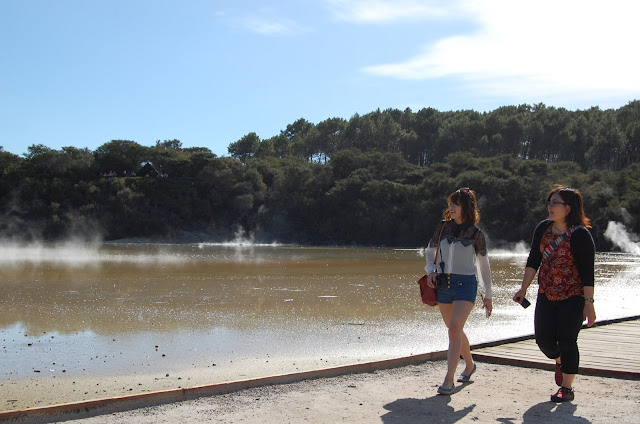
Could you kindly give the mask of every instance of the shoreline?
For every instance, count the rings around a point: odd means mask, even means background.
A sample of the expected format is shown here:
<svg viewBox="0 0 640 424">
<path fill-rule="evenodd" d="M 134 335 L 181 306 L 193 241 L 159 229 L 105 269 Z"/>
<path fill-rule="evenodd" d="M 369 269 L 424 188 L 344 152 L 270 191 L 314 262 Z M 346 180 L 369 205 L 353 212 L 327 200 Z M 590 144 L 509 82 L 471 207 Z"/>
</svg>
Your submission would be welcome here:
<svg viewBox="0 0 640 424">
<path fill-rule="evenodd" d="M 240 365 L 243 374 L 238 374 L 238 369 L 227 370 L 226 377 L 214 368 L 192 367 L 166 373 L 148 372 L 125 375 L 96 376 L 27 378 L 0 381 L 0 388 L 6 403 L 0 411 L 0 418 L 27 415 L 42 415 L 92 409 L 119 409 L 124 405 L 133 403 L 135 408 L 156 406 L 171 402 L 181 402 L 195 397 L 210 396 L 268 386 L 297 383 L 311 380 L 344 377 L 418 366 L 436 362 L 444 363 L 447 353 L 445 350 L 375 361 L 341 364 L 336 361 L 323 367 L 314 360 L 297 359 L 292 365 L 291 359 L 272 360 L 268 368 L 257 363 Z M 552 363 L 529 363 L 525 361 L 514 362 L 507 359 L 489 359 L 475 354 L 475 359 L 485 367 L 502 366 L 524 369 L 536 369 L 542 372 L 552 369 Z M 532 339 L 533 334 L 471 345 L 474 351 L 487 347 L 499 346 Z M 581 369 L 581 377 L 625 379 L 625 375 L 620 373 L 596 373 Z M 600 321 L 595 326 L 637 320 L 640 315 Z M 628 378 L 639 381 L 636 375 Z"/>
<path fill-rule="evenodd" d="M 586 375 L 578 375 L 575 382 L 576 398 L 573 402 L 558 404 L 548 401 L 556 389 L 552 370 L 491 363 L 478 361 L 478 371 L 469 383 L 456 383 L 456 392 L 450 396 L 437 395 L 436 390 L 446 370 L 446 360 L 436 359 L 413 365 L 332 376 L 311 377 L 298 381 L 260 381 L 252 387 L 245 382 L 232 383 L 216 393 L 196 388 L 179 396 L 177 391 L 157 392 L 156 403 L 146 403 L 137 396 L 121 397 L 111 404 L 65 405 L 47 410 L 0 412 L 0 419 L 15 422 L 60 422 L 70 420 L 79 423 L 207 422 L 239 422 L 269 424 L 280 424 L 284 422 L 381 422 L 386 423 L 449 422 L 454 423 L 499 422 L 537 424 L 552 422 L 598 423 L 635 423 L 640 413 L 640 405 L 637 394 L 640 390 L 640 379 L 623 380 L 616 378 Z M 620 392 L 621 384 L 626 390 Z M 608 402 L 597 402 L 604 398 Z"/>
<path fill-rule="evenodd" d="M 99 405 L 115 403 L 126 397 L 134 397 L 144 404 L 156 404 L 154 398 L 158 396 L 162 399 L 170 398 L 179 400 L 191 392 L 213 394 L 228 391 L 230 387 L 240 387 L 245 388 L 265 385 L 298 382 L 303 380 L 338 376 L 353 373 L 364 373 L 378 370 L 396 368 L 446 358 L 446 351 L 437 351 L 403 357 L 366 362 L 355 362 L 329 361 L 323 367 L 314 359 L 271 359 L 269 367 L 256 363 L 243 364 L 241 370 L 234 368 L 221 372 L 214 368 L 185 368 L 168 372 L 147 372 L 138 374 L 82 376 L 57 378 L 53 377 L 38 378 L 34 377 L 0 381 L 0 390 L 6 403 L 0 410 L 0 414 L 14 411 L 74 409 L 77 404 L 81 410 L 90 405 Z"/>
</svg>

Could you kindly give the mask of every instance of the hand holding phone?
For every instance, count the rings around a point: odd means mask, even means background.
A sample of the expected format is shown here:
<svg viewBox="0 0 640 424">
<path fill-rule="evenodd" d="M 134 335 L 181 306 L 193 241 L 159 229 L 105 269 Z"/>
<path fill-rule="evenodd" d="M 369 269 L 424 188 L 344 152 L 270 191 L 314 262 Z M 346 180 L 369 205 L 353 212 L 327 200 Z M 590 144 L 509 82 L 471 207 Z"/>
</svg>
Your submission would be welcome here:
<svg viewBox="0 0 640 424">
<path fill-rule="evenodd" d="M 485 295 L 481 294 L 480 295 L 483 305 L 482 307 L 485 309 L 485 314 L 486 318 L 489 318 L 491 315 L 491 311 L 486 306 L 484 302 L 485 301 L 484 296 Z"/>
<path fill-rule="evenodd" d="M 516 297 L 516 301 L 521 304 L 522 307 L 526 309 L 527 308 L 529 307 L 531 303 L 525 298 Z"/>
</svg>

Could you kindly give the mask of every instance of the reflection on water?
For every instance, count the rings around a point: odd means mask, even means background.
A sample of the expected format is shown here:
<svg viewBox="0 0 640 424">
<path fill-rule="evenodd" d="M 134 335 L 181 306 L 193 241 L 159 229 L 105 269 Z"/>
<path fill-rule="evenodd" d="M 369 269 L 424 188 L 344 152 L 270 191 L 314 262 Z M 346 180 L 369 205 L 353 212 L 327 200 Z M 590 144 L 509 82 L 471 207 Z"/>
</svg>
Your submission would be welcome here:
<svg viewBox="0 0 640 424">
<path fill-rule="evenodd" d="M 52 370 L 64 367 L 68 376 L 89 369 L 91 373 L 126 374 L 161 361 L 177 367 L 186 363 L 193 365 L 242 357 L 339 358 L 343 362 L 366 361 L 446 349 L 446 334 L 437 310 L 420 304 L 416 280 L 423 274 L 424 258 L 419 250 L 235 245 L 78 244 L 61 246 L 0 247 L 0 336 L 3 340 L 1 378 L 28 377 L 35 367 Z M 533 307 L 525 310 L 510 300 L 520 283 L 527 250 L 521 249 L 511 252 L 491 252 L 491 263 L 494 279 L 494 315 L 489 319 L 476 307 L 466 327 L 472 343 L 533 333 Z M 627 254 L 597 254 L 597 318 L 606 319 L 640 314 L 638 287 L 640 257 Z M 535 303 L 535 285 L 529 291 L 530 300 Z"/>
</svg>

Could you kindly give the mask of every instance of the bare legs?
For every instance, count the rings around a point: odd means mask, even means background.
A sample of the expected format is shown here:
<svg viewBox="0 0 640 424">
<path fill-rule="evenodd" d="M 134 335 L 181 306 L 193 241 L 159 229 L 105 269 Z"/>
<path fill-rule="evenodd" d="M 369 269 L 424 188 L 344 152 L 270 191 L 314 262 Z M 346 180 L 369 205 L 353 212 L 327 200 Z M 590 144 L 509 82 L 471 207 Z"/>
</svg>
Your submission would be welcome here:
<svg viewBox="0 0 640 424">
<path fill-rule="evenodd" d="M 448 329 L 449 341 L 449 345 L 447 357 L 448 367 L 446 376 L 442 386 L 448 388 L 454 385 L 454 380 L 460 356 L 462 356 L 465 362 L 465 369 L 464 374 L 469 375 L 473 368 L 474 362 L 471 354 L 469 341 L 463 329 L 467 319 L 474 306 L 473 302 L 465 301 L 453 301 L 453 304 L 438 304 L 442 317 Z"/>
</svg>

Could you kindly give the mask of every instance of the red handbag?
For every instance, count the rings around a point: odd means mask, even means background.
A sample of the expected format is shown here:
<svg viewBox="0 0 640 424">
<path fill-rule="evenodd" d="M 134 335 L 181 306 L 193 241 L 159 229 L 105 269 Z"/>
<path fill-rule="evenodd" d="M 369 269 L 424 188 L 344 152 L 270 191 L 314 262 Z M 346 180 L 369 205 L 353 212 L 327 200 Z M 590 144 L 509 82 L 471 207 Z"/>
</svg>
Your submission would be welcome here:
<svg viewBox="0 0 640 424">
<path fill-rule="evenodd" d="M 425 275 L 418 280 L 422 302 L 430 306 L 435 306 L 438 304 L 437 299 L 437 295 L 435 289 L 427 284 L 428 280 L 428 275 Z M 447 222 L 445 221 L 442 226 L 439 232 L 437 243 L 436 253 L 434 259 L 434 268 L 437 272 L 436 264 L 440 243 L 440 239 Z"/>
<path fill-rule="evenodd" d="M 425 275 L 419 279 L 418 283 L 420 288 L 420 292 L 422 300 L 422 302 L 430 306 L 437 306 L 437 295 L 434 288 L 429 286 L 427 283 L 428 279 L 428 275 Z"/>
</svg>

